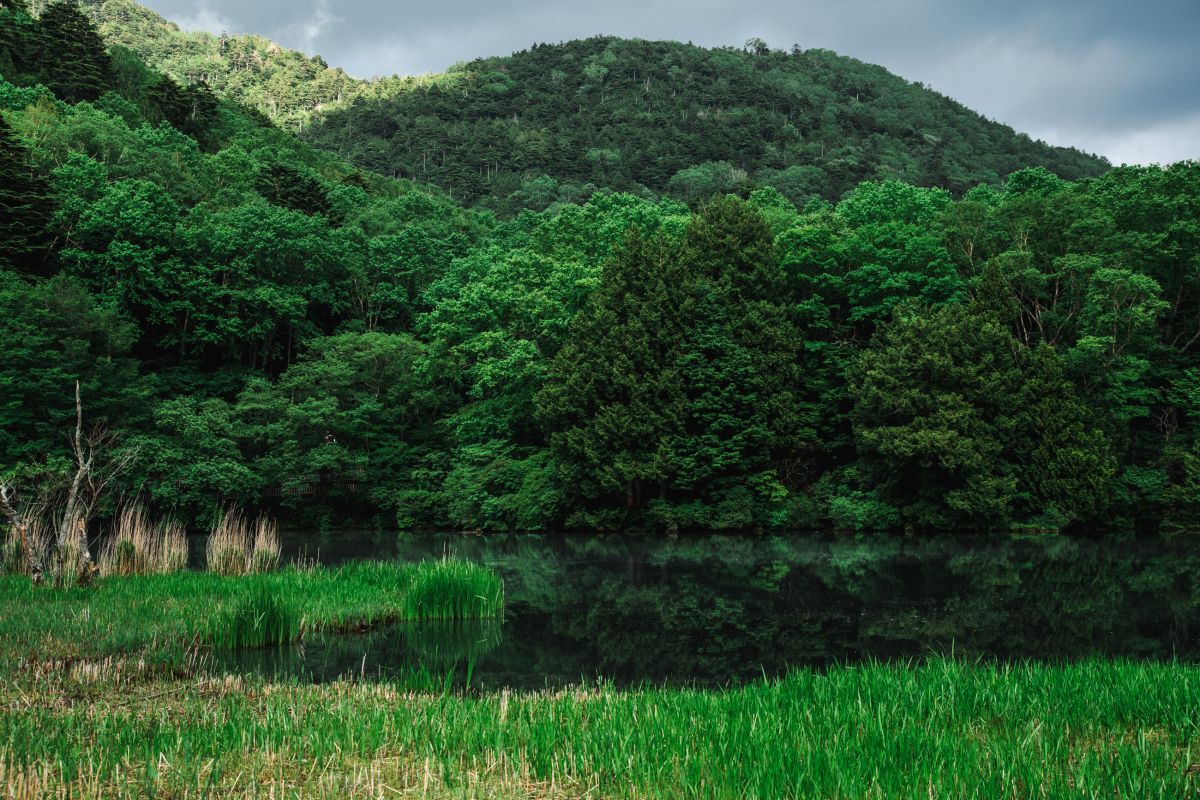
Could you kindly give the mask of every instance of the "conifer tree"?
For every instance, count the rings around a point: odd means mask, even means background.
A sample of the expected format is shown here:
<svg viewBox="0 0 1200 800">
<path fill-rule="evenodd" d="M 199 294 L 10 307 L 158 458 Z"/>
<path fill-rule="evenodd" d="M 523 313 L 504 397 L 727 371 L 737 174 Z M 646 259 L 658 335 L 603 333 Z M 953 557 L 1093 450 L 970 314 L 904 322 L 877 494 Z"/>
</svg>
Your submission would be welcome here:
<svg viewBox="0 0 1200 800">
<path fill-rule="evenodd" d="M 0 0 L 0 75 L 4 76 L 11 82 L 16 81 L 29 67 L 32 60 L 29 50 L 32 23 L 25 0 Z"/>
<path fill-rule="evenodd" d="M 26 273 L 38 273 L 43 271 L 47 250 L 47 226 L 53 210 L 46 183 L 34 170 L 30 163 L 27 152 L 0 113 L 0 265 Z"/>
<path fill-rule="evenodd" d="M 202 143 L 207 142 L 209 131 L 218 119 L 219 102 L 209 87 L 203 83 L 184 88 L 168 77 L 164 76 L 147 90 L 147 98 L 155 105 L 162 117 L 178 130 L 193 137 Z"/>
<path fill-rule="evenodd" d="M 260 171 L 256 185 L 257 191 L 272 204 L 284 207 L 310 215 L 319 214 L 329 215 L 331 208 L 327 195 L 318 181 L 285 164 L 277 163 Z"/>
<path fill-rule="evenodd" d="M 38 21 L 39 66 L 42 79 L 59 98 L 70 103 L 95 100 L 110 87 L 112 66 L 103 41 L 90 19 L 72 2 L 56 2 L 45 9 Z"/>
</svg>

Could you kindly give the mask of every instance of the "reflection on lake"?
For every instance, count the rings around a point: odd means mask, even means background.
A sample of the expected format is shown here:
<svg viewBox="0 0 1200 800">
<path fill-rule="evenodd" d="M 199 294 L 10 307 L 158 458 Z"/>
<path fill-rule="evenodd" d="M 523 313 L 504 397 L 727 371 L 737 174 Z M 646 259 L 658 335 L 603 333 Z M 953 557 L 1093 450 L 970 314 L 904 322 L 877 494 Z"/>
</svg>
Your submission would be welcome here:
<svg viewBox="0 0 1200 800">
<path fill-rule="evenodd" d="M 302 647 L 230 655 L 232 668 L 326 680 L 349 673 L 385 677 L 415 670 L 463 679 L 469 669 L 472 686 L 542 687 L 601 677 L 617 682 L 734 683 L 781 672 L 790 666 L 921 656 L 935 651 L 973 657 L 1062 659 L 1094 655 L 1196 660 L 1200 655 L 1200 552 L 1193 538 L 1170 541 L 1089 541 L 1057 536 L 936 539 L 705 536 L 672 540 L 590 536 L 468 535 L 386 536 L 339 533 L 323 537 L 293 535 L 287 546 L 329 564 L 355 557 L 422 559 L 449 552 L 490 565 L 504 577 L 507 607 L 503 622 L 390 626 L 361 635 L 310 639 Z"/>
</svg>

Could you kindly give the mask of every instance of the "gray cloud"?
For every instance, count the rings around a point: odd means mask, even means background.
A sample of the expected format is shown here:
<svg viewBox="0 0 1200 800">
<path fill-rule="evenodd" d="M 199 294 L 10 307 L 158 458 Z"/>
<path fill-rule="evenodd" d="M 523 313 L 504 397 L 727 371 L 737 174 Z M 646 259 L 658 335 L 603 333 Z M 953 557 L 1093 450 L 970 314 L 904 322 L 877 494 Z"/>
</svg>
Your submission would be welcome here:
<svg viewBox="0 0 1200 800">
<path fill-rule="evenodd" d="M 536 42 L 552 42 L 601 34 L 688 41 L 703 45 L 738 45 L 751 36 L 760 36 L 776 47 L 823 47 L 876 64 L 947 94 L 983 114 L 1055 144 L 1072 145 L 1108 156 L 1115 163 L 1165 162 L 1200 157 L 1200 2 L 1196 0 L 1012 0 L 1008 2 L 845 0 L 837 4 L 812 0 L 609 0 L 603 3 L 537 0 L 496 3 L 483 0 L 445 0 L 439 3 L 388 3 L 377 0 L 262 0 L 144 0 L 149 6 L 188 29 L 261 33 L 294 48 L 317 54 L 357 76 L 437 72 L 456 62 L 523 49 Z"/>
</svg>

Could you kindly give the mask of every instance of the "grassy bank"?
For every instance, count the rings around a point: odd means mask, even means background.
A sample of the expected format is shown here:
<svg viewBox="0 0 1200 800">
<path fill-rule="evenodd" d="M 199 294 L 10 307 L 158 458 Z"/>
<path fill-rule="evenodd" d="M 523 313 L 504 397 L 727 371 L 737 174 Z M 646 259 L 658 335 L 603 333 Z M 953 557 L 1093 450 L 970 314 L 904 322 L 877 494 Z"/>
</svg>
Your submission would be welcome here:
<svg viewBox="0 0 1200 800">
<path fill-rule="evenodd" d="M 0 579 L 0 789 L 7 797 L 258 797 L 731 798 L 1180 798 L 1200 796 L 1200 666 L 1103 661 L 1068 664 L 990 665 L 935 659 L 917 664 L 872 664 L 792 673 L 780 679 L 724 690 L 588 687 L 565 691 L 474 694 L 434 689 L 439 681 L 343 682 L 314 686 L 224 674 L 194 654 L 213 644 L 247 602 L 261 612 L 260 595 L 278 604 L 296 632 L 360 627 L 385 620 L 497 615 L 503 601 L 498 577 L 484 569 L 439 561 L 422 565 L 373 564 L 233 577 L 204 573 L 102 578 L 91 590 L 34 589 L 25 578 Z"/>
<path fill-rule="evenodd" d="M 133 654 L 154 662 L 175 662 L 197 647 L 251 645 L 292 640 L 312 631 L 352 629 L 390 621 L 485 618 L 501 614 L 504 590 L 497 575 L 477 565 L 450 560 L 417 564 L 357 563 L 334 569 L 319 568 L 237 576 L 190 572 L 172 574 L 101 578 L 93 587 L 60 590 L 33 586 L 26 576 L 0 576 L 0 665 L 10 668 L 16 663 L 71 659 L 90 659 Z"/>
<path fill-rule="evenodd" d="M 650 689 L 623 692 L 604 687 L 565 692 L 468 696 L 406 693 L 386 684 L 278 685 L 230 677 L 141 682 L 103 670 L 27 676 L 0 687 L 0 761 L 9 795 L 31 796 L 63 790 L 98 795 L 233 796 L 316 796 L 716 798 L 1185 798 L 1200 792 L 1200 669 L 1188 666 L 1100 662 L 1061 666 L 975 666 L 937 660 L 919 665 L 874 665 L 840 668 L 821 674 L 798 672 L 783 679 L 725 691 Z"/>
</svg>

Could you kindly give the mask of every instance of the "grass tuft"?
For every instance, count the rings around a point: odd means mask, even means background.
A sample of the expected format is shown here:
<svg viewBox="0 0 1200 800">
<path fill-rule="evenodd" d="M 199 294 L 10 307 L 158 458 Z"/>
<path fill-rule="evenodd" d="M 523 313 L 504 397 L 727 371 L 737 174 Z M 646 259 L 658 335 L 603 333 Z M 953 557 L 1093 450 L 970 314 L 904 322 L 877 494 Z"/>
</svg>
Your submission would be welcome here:
<svg viewBox="0 0 1200 800">
<path fill-rule="evenodd" d="M 187 562 L 187 545 L 186 534 L 182 525 L 170 519 L 154 524 L 141 507 L 135 505 L 124 508 L 117 516 L 114 529 L 101 551 L 99 561 L 101 576 L 122 576 L 175 573 L 184 570 Z"/>
<path fill-rule="evenodd" d="M 260 574 L 273 571 L 279 567 L 281 560 L 281 548 L 276 522 L 262 516 L 252 523 L 236 510 L 228 509 L 221 514 L 210 535 L 206 547 L 206 556 L 209 571 L 224 575 Z"/>
<path fill-rule="evenodd" d="M 283 601 L 277 592 L 262 584 L 257 584 L 247 591 L 229 608 L 212 619 L 209 626 L 208 639 L 214 646 L 233 650 L 287 644 L 300 638 L 302 630 L 301 619 L 291 604 Z"/>
<path fill-rule="evenodd" d="M 503 584 L 498 575 L 482 565 L 472 562 L 448 558 L 439 561 L 421 562 L 416 568 L 402 602 L 403 618 L 410 620 L 459 620 L 492 618 L 499 615 L 503 607 Z"/>
<path fill-rule="evenodd" d="M 12 575 L 31 575 L 48 563 L 53 547 L 53 534 L 47 520 L 42 517 L 29 518 L 23 530 L 11 525 L 7 530 L 4 542 L 0 547 L 0 572 Z"/>
</svg>

